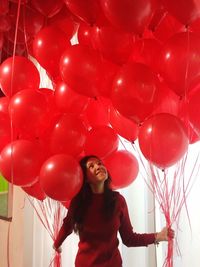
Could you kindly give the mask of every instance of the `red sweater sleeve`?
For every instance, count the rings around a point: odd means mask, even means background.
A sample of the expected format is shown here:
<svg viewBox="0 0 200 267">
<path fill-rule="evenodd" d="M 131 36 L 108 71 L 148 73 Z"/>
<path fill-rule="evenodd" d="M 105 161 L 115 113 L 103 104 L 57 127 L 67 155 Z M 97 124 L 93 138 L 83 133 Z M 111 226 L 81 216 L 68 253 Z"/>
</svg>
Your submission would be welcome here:
<svg viewBox="0 0 200 267">
<path fill-rule="evenodd" d="M 60 247 L 66 238 L 67 236 L 71 234 L 73 229 L 72 226 L 71 220 L 71 216 L 70 207 L 67 214 L 68 215 L 64 218 L 63 222 L 62 227 L 61 227 L 59 232 L 57 236 L 55 241 L 54 242 L 54 246 L 56 249 Z"/>
<path fill-rule="evenodd" d="M 119 232 L 123 243 L 124 244 L 128 247 L 148 246 L 149 244 L 153 244 L 155 241 L 155 234 L 153 233 L 149 234 L 143 233 L 145 234 L 141 234 L 133 232 L 133 229 L 130 220 L 128 212 L 128 210 L 126 202 L 123 196 L 119 195 L 120 199 L 119 201 L 121 206 L 120 226 Z"/>
</svg>

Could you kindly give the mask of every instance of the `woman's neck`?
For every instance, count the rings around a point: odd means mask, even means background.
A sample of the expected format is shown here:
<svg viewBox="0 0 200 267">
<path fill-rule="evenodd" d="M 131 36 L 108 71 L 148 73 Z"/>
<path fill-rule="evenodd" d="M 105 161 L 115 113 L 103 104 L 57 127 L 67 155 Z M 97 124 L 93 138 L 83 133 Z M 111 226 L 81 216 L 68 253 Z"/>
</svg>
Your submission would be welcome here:
<svg viewBox="0 0 200 267">
<path fill-rule="evenodd" d="M 90 184 L 91 189 L 93 193 L 98 194 L 100 194 L 104 192 L 104 183 L 102 184 L 103 183 L 99 184 Z"/>
</svg>

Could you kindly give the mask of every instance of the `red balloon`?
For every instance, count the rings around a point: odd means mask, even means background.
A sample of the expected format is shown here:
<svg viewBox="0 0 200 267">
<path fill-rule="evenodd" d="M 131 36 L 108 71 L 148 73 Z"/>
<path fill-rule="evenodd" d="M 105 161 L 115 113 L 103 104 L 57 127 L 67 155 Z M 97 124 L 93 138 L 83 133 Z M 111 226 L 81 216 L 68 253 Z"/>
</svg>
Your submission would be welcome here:
<svg viewBox="0 0 200 267">
<path fill-rule="evenodd" d="M 134 42 L 133 47 L 129 60 L 131 62 L 135 62 L 142 63 L 148 66 L 153 70 L 156 72 L 158 71 L 158 65 L 157 59 L 159 52 L 161 49 L 161 44 L 154 38 L 142 38 L 144 39 L 139 39 Z"/>
<path fill-rule="evenodd" d="M 188 99 L 182 99 L 179 106 L 179 111 L 178 116 L 181 120 L 185 126 L 185 130 L 186 129 L 190 145 L 200 140 L 200 136 L 198 130 L 194 128 L 194 127 L 190 121 Z M 193 106 L 191 110 L 192 111 L 194 115 L 193 109 L 196 106 Z M 196 115 L 195 113 L 195 117 L 197 117 Z"/>
<path fill-rule="evenodd" d="M 4 36 L 2 32 L 0 32 L 0 49 L 2 50 L 4 42 Z"/>
<path fill-rule="evenodd" d="M 24 57 L 18 56 L 13 56 L 15 57 L 10 57 L 5 60 L 0 66 L 0 82 L 1 88 L 3 92 L 6 96 L 11 96 L 18 92 L 19 91 L 25 89 L 37 89 L 39 88 L 40 80 L 39 72 L 35 66 L 31 61 Z"/>
<path fill-rule="evenodd" d="M 75 33 L 77 28 L 77 23 L 74 21 L 70 12 L 65 5 L 60 11 L 60 12 L 56 14 L 56 15 L 51 18 L 48 19 L 47 24 L 51 26 L 51 25 L 56 27 L 58 28 L 65 33 L 65 37 L 69 39 L 70 40 Z"/>
<path fill-rule="evenodd" d="M 82 21 L 79 25 L 78 29 L 77 34 L 78 43 L 82 45 L 92 46 L 92 29 L 94 28 L 89 25 L 83 22 Z"/>
<path fill-rule="evenodd" d="M 5 178 L 7 180 L 12 183 L 16 185 L 23 186 L 27 186 L 33 183 L 37 178 L 43 159 L 43 153 L 39 150 L 36 142 L 32 142 L 27 140 L 18 140 L 9 144 L 1 151 L 0 158 L 0 171 Z"/>
<path fill-rule="evenodd" d="M 109 155 L 117 150 L 119 141 L 118 138 L 117 134 L 115 132 L 111 127 L 107 126 L 98 126 L 96 127 L 91 129 L 88 133 L 86 137 L 85 149 L 85 153 L 89 155 L 95 155 L 101 158 L 103 158 Z"/>
<path fill-rule="evenodd" d="M 67 209 L 69 209 L 71 201 L 72 200 L 67 200 L 69 201 L 63 201 L 61 202 L 63 206 Z"/>
<path fill-rule="evenodd" d="M 129 152 L 125 150 L 119 150 L 112 154 L 104 160 L 105 166 L 107 167 L 108 171 L 111 176 L 112 181 L 111 185 L 113 189 L 118 189 L 123 188 L 128 186 L 135 180 L 137 176 L 139 171 L 139 167 L 138 162 L 134 155 Z"/>
<path fill-rule="evenodd" d="M 83 95 L 77 93 L 73 90 L 69 88 L 69 86 L 63 82 L 58 82 L 55 87 L 55 101 L 58 108 L 61 112 L 68 112 L 70 113 L 79 115 L 80 114 L 85 110 L 88 104 L 89 100 L 89 98 Z"/>
<path fill-rule="evenodd" d="M 31 4 L 33 5 L 35 9 L 45 16 L 47 17 L 51 17 L 55 15 L 60 11 L 64 4 L 62 0 L 50 0 L 46 1 L 40 0 L 31 0 Z"/>
<path fill-rule="evenodd" d="M 9 9 L 9 0 L 1 0 L 0 11 L 0 15 L 4 15 L 4 14 L 8 13 Z"/>
<path fill-rule="evenodd" d="M 164 16 L 153 32 L 153 34 L 157 40 L 164 43 L 165 42 L 175 34 L 181 32 L 185 31 L 185 26 L 181 23 L 173 16 L 167 12 L 166 12 Z"/>
<path fill-rule="evenodd" d="M 51 134 L 50 139 L 50 146 L 51 152 L 55 154 L 59 153 L 63 153 L 70 154 L 74 156 L 76 156 L 80 154 L 83 150 L 86 138 L 86 129 L 84 125 L 81 120 L 77 116 L 70 114 L 63 114 L 58 120 L 55 125 Z"/>
<path fill-rule="evenodd" d="M 49 26 L 44 28 L 40 31 L 37 34 L 33 42 L 33 53 L 35 57 L 43 68 L 45 68 L 48 73 L 54 77 L 57 77 L 59 74 L 59 63 L 61 56 L 67 47 L 71 46 L 70 45 L 69 39 L 65 36 L 64 32 L 53 26 Z"/>
<path fill-rule="evenodd" d="M 143 33 L 144 30 L 148 25 L 155 9 L 155 1 L 153 0 L 146 0 L 134 1 L 126 0 L 120 1 L 122 0 L 100 0 L 105 15 L 110 22 L 116 27 L 120 28 L 125 31 L 129 32 L 133 32 L 139 34 Z"/>
<path fill-rule="evenodd" d="M 84 122 L 91 128 L 91 127 L 95 127 L 101 125 L 109 125 L 108 109 L 109 107 L 105 100 L 105 99 L 98 97 L 100 98 L 95 99 L 91 98 L 89 101 L 88 105 L 82 115 L 83 115 Z"/>
<path fill-rule="evenodd" d="M 18 24 L 18 30 L 19 28 L 21 32 L 22 30 L 23 35 L 25 35 L 25 39 L 27 38 L 27 34 L 33 36 L 44 26 L 45 21 L 45 17 L 39 12 L 31 7 L 27 5 L 25 5 L 21 6 L 20 13 L 18 16 L 18 4 L 12 4 L 10 8 L 9 14 L 13 24 L 16 25 L 16 20 L 19 19 Z"/>
<path fill-rule="evenodd" d="M 3 15 L 1 16 L 0 17 L 0 32 L 6 32 L 10 30 L 11 28 L 11 20 L 9 16 L 7 15 Z"/>
<path fill-rule="evenodd" d="M 9 102 L 9 98 L 4 96 L 5 97 L 0 97 L 0 114 L 9 115 L 8 110 Z"/>
<path fill-rule="evenodd" d="M 12 132 L 11 123 L 9 116 L 2 113 L 0 113 L 0 151 L 9 143 L 11 142 L 11 137 L 14 138 L 14 136 L 12 136 Z"/>
<path fill-rule="evenodd" d="M 187 101 L 186 110 L 188 112 L 189 116 L 189 120 L 197 133 L 200 134 L 200 119 L 199 115 L 200 110 L 199 106 L 200 96 L 200 84 L 199 84 L 189 93 Z"/>
<path fill-rule="evenodd" d="M 26 4 L 28 1 L 29 0 L 21 0 L 21 4 Z M 18 0 L 9 0 L 10 2 L 17 3 L 20 1 Z"/>
<path fill-rule="evenodd" d="M 79 18 L 84 21 L 92 25 L 93 24 L 95 23 L 99 15 L 99 11 L 100 7 L 98 3 L 98 1 L 90 0 L 83 0 L 85 1 L 79 0 L 64 0 L 65 3 L 71 12 Z"/>
<path fill-rule="evenodd" d="M 14 47 L 15 49 L 15 55 L 18 56 L 22 56 L 26 58 L 27 56 L 27 48 L 25 43 L 17 43 L 15 44 L 7 39 L 8 38 L 4 38 L 3 49 L 9 56 L 10 57 L 14 56 L 13 55 Z"/>
<path fill-rule="evenodd" d="M 173 1 L 175 0 L 163 0 L 163 3 L 170 13 L 175 17 L 181 22 L 184 24 L 188 25 L 193 21 L 199 17 L 200 17 L 200 2 L 195 0 L 185 0 L 183 1 L 179 0 Z"/>
<path fill-rule="evenodd" d="M 113 129 L 121 136 L 131 142 L 133 142 L 137 139 L 139 130 L 138 127 L 138 125 L 134 122 L 130 120 L 122 115 L 112 106 L 110 106 L 109 115 L 110 119 L 110 123 Z"/>
<path fill-rule="evenodd" d="M 122 64 L 126 63 L 131 53 L 133 46 L 133 38 L 132 34 L 124 32 L 120 30 L 114 29 L 114 28 L 110 26 L 105 26 L 107 27 L 95 27 L 92 32 L 92 41 L 95 49 L 97 49 L 103 56 L 105 58 L 117 64 Z"/>
<path fill-rule="evenodd" d="M 180 98 L 175 92 L 168 88 L 166 84 L 164 82 L 160 82 L 159 87 L 157 98 L 157 100 L 153 111 L 152 114 L 153 115 L 160 113 L 169 113 L 176 116 L 178 115 L 180 102 Z"/>
<path fill-rule="evenodd" d="M 185 32 L 176 34 L 170 39 L 166 42 L 161 51 L 160 60 L 160 72 L 164 79 L 171 89 L 175 91 L 178 95 L 183 96 L 187 93 L 189 88 L 192 84 L 197 83 L 200 79 L 200 36 L 193 34 L 195 33 Z"/>
<path fill-rule="evenodd" d="M 200 33 L 200 17 L 191 24 L 190 25 L 188 28 L 189 28 L 189 31 L 193 32 L 199 35 Z"/>
<path fill-rule="evenodd" d="M 158 79 L 156 75 L 152 71 L 149 67 L 139 63 L 130 63 L 123 66 L 116 75 L 113 84 L 111 99 L 115 108 L 123 115 L 128 118 L 133 120 L 137 123 L 142 121 L 149 116 L 150 116 L 153 111 L 158 91 Z"/>
<path fill-rule="evenodd" d="M 46 194 L 50 197 L 56 200 L 63 201 L 69 200 L 73 198 L 79 191 L 82 185 L 83 179 L 82 171 L 80 166 L 76 160 L 71 156 L 64 154 L 59 154 L 51 157 L 44 162 L 41 168 L 40 173 L 40 179 L 41 185 Z"/>
<path fill-rule="evenodd" d="M 113 63 L 109 61 L 105 60 L 104 59 L 103 64 L 101 70 L 101 79 L 100 81 L 98 90 L 101 96 L 105 97 L 110 98 L 111 96 L 113 81 L 116 75 L 120 68 L 120 66 Z"/>
<path fill-rule="evenodd" d="M 138 137 L 140 149 L 144 156 L 148 160 L 155 165 L 160 168 L 166 168 L 171 166 L 178 162 L 182 158 L 186 152 L 188 148 L 188 137 L 185 129 L 181 121 L 178 117 L 165 113 L 161 113 L 153 116 L 146 120 L 142 125 L 139 131 L 139 137 Z"/>
<path fill-rule="evenodd" d="M 94 50 L 86 46 L 78 45 L 74 45 L 65 51 L 61 58 L 60 65 L 61 75 L 64 81 L 67 85 L 78 93 L 82 94 L 87 96 L 94 97 L 98 96 L 99 94 L 98 90 L 101 76 L 101 71 L 102 61 L 100 55 Z"/>
<path fill-rule="evenodd" d="M 42 129 L 41 129 L 46 122 L 43 120 L 45 120 L 48 109 L 46 97 L 38 90 L 34 90 L 28 89 L 27 90 L 23 90 L 14 95 L 11 99 L 9 109 L 10 115 L 12 119 L 13 125 L 17 127 L 22 134 L 23 132 L 38 136 Z"/>
<path fill-rule="evenodd" d="M 156 2 L 157 6 L 153 15 L 149 24 L 148 29 L 149 29 L 154 32 L 157 27 L 161 22 L 162 21 L 166 14 L 166 10 L 162 3 L 160 2 L 162 1 L 156 0 Z"/>
<path fill-rule="evenodd" d="M 40 184 L 40 181 L 36 181 L 33 185 L 29 186 L 23 187 L 22 188 L 27 194 L 39 200 L 43 201 L 46 197 L 46 195 L 43 190 Z"/>
</svg>

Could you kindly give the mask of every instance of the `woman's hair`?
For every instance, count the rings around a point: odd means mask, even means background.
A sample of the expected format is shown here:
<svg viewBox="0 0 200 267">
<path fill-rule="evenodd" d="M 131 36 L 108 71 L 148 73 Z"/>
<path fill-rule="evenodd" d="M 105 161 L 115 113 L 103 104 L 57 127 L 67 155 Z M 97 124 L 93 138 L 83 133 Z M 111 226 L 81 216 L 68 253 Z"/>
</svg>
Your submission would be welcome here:
<svg viewBox="0 0 200 267">
<path fill-rule="evenodd" d="M 84 225 L 83 226 L 84 217 L 91 202 L 93 193 L 89 184 L 87 181 L 87 161 L 91 158 L 95 158 L 99 159 L 97 156 L 93 155 L 83 157 L 80 161 L 80 165 L 82 169 L 83 173 L 83 184 L 78 194 L 73 198 L 71 202 L 72 222 L 73 228 L 76 233 L 78 233 L 83 229 Z M 110 187 L 111 179 L 111 178 L 108 172 L 108 178 L 105 180 L 104 185 L 104 201 L 103 208 L 102 212 L 105 219 L 109 219 L 113 214 L 115 209 L 116 203 L 116 195 L 112 190 Z"/>
</svg>

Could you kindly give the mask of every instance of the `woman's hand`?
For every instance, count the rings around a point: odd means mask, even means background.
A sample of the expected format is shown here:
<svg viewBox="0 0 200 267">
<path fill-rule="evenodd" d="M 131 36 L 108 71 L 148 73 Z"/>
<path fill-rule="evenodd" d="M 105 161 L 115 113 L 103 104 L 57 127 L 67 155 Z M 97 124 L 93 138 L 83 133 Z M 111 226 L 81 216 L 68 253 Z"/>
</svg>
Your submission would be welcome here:
<svg viewBox="0 0 200 267">
<path fill-rule="evenodd" d="M 54 244 L 53 243 L 53 248 L 57 253 L 61 253 L 62 252 L 62 248 L 60 247 L 56 248 Z"/>
<path fill-rule="evenodd" d="M 164 227 L 160 232 L 156 233 L 155 238 L 155 243 L 157 243 L 161 241 L 167 241 L 174 238 L 175 235 L 174 230 L 169 227 Z"/>
</svg>

